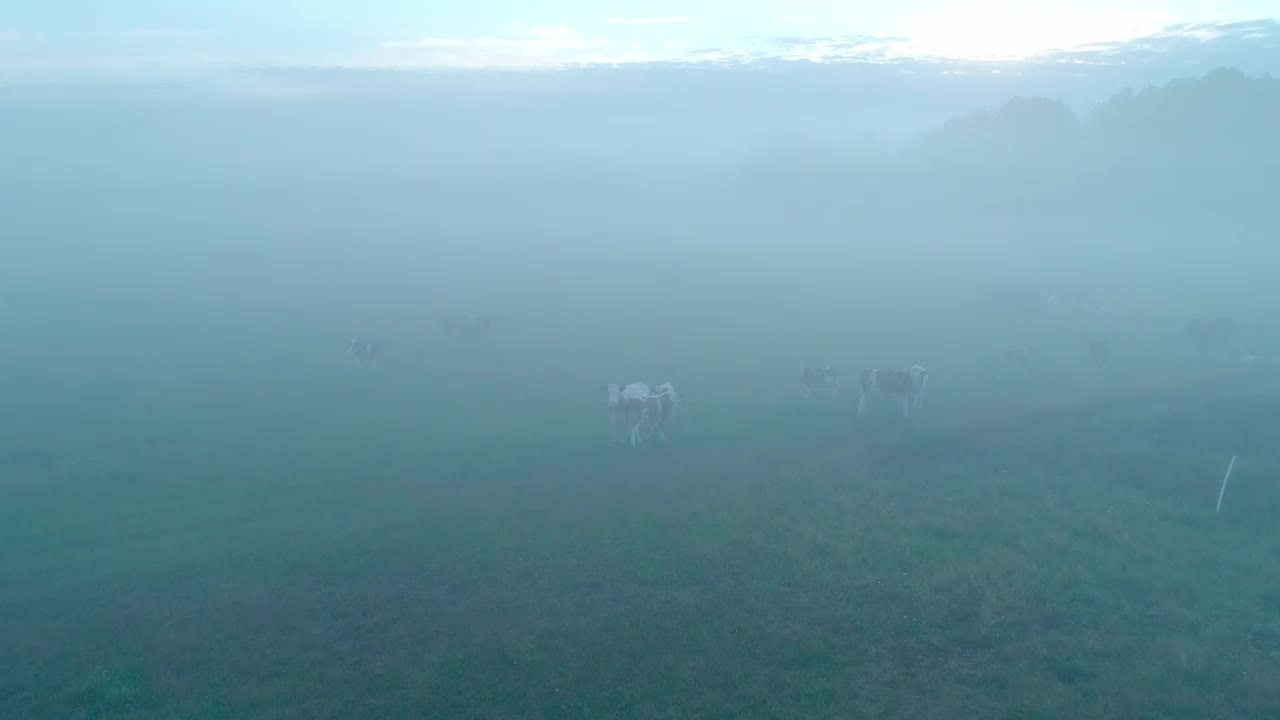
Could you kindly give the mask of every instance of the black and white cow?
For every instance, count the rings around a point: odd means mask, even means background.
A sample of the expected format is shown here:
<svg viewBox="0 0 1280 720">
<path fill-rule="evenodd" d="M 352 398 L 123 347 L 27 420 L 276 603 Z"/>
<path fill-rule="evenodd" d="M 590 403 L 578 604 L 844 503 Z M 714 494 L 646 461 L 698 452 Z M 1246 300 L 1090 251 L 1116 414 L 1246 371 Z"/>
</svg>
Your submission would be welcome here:
<svg viewBox="0 0 1280 720">
<path fill-rule="evenodd" d="M 614 442 L 629 442 L 634 448 L 643 440 L 643 431 L 651 416 L 651 390 L 646 383 L 638 381 L 628 384 L 614 383 L 605 386 L 613 433 Z"/>
<path fill-rule="evenodd" d="M 479 313 L 471 313 L 463 316 L 447 316 L 442 319 L 441 324 L 442 332 L 447 339 L 451 350 L 456 349 L 461 342 L 472 342 L 487 337 L 490 331 L 492 321 L 490 315 Z"/>
<path fill-rule="evenodd" d="M 838 368 L 827 366 L 821 367 L 804 367 L 801 372 L 801 380 L 805 398 L 811 397 L 812 392 L 817 391 L 829 392 L 834 397 L 838 396 L 839 386 L 839 372 Z"/>
<path fill-rule="evenodd" d="M 861 378 L 861 391 L 858 407 L 858 415 L 865 415 L 872 397 L 877 395 L 897 397 L 901 399 L 902 412 L 904 417 L 911 415 L 912 411 L 923 407 L 925 392 L 927 388 L 929 374 L 927 370 L 918 364 L 910 367 L 896 370 L 881 370 L 875 369 L 864 371 Z"/>
<path fill-rule="evenodd" d="M 666 430 L 675 419 L 679 411 L 680 405 L 680 395 L 669 381 L 655 387 L 648 401 L 645 412 L 650 434 L 656 434 L 663 439 L 666 440 Z"/>
<path fill-rule="evenodd" d="M 382 342 L 365 338 L 351 337 L 347 343 L 347 354 L 349 362 L 361 365 L 373 365 L 378 363 L 382 356 Z"/>
<path fill-rule="evenodd" d="M 1240 352 L 1236 324 L 1231 318 L 1222 317 L 1207 319 L 1197 318 L 1189 320 L 1183 326 L 1182 335 L 1198 349 L 1202 352 L 1224 351 L 1238 354 Z"/>
<path fill-rule="evenodd" d="M 1034 344 L 1029 344 L 1007 350 L 1003 355 L 998 375 L 1002 380 L 1017 376 L 1025 375 L 1029 371 L 1039 354 L 1039 347 Z"/>
</svg>

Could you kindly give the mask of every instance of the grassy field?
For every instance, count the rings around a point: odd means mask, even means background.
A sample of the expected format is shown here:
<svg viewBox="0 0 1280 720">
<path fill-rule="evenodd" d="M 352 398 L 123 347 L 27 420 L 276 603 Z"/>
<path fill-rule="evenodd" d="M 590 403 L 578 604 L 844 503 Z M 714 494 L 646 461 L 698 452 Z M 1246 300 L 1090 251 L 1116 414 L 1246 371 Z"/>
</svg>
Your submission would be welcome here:
<svg viewBox="0 0 1280 720">
<path fill-rule="evenodd" d="M 402 356 L 373 373 L 288 356 L 187 365 L 182 373 L 121 365 L 109 376 L 76 375 L 51 396 L 12 386 L 0 462 L 0 718 L 742 718 L 1280 718 L 1280 380 L 1170 367 L 1133 381 L 1139 358 L 1100 372 L 1066 353 L 1040 370 L 1055 379 L 1030 395 L 1001 392 L 977 356 L 969 367 L 936 368 L 927 411 L 905 422 L 887 407 L 859 422 L 852 397 L 803 403 L 792 385 L 760 383 L 776 358 L 712 352 L 684 359 L 695 375 L 682 431 L 667 447 L 610 448 L 595 382 L 607 382 L 602 356 L 564 365 L 580 349 L 564 347 L 525 361 L 418 368 Z M 1241 455 L 1220 516 L 1212 509 L 1230 454 Z"/>
</svg>

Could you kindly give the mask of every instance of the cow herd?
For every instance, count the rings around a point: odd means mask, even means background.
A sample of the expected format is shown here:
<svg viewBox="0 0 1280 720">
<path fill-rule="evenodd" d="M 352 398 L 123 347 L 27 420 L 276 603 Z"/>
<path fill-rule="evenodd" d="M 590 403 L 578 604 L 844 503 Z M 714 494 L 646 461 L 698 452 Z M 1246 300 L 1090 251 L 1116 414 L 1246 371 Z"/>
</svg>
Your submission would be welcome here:
<svg viewBox="0 0 1280 720">
<path fill-rule="evenodd" d="M 873 400 L 878 397 L 891 398 L 899 403 L 904 417 L 909 417 L 913 411 L 922 408 L 930 374 L 923 366 L 917 364 L 909 367 L 897 369 L 871 369 L 863 371 L 859 378 L 858 415 L 866 415 Z M 803 367 L 800 376 L 804 397 L 809 400 L 814 392 L 825 392 L 836 398 L 839 390 L 839 369 L 833 366 Z"/>
<path fill-rule="evenodd" d="M 652 438 L 666 439 L 666 431 L 679 410 L 681 396 L 670 381 L 651 389 L 647 382 L 638 381 L 627 384 L 613 382 L 603 387 L 611 420 L 614 442 L 636 446 Z M 904 418 L 923 406 L 929 375 L 928 370 L 917 364 L 903 369 L 869 369 L 860 374 L 858 414 L 865 415 L 874 399 L 881 397 L 893 399 L 899 403 Z M 807 399 L 815 392 L 824 392 L 836 397 L 839 391 L 839 370 L 830 366 L 802 368 L 800 378 L 804 394 Z"/>
<path fill-rule="evenodd" d="M 640 380 L 628 383 L 611 383 L 600 387 L 605 394 L 613 441 L 634 447 L 654 439 L 665 440 L 669 429 L 679 413 L 682 396 L 670 381 L 653 386 Z M 867 369 L 858 378 L 857 414 L 865 416 L 878 398 L 896 401 L 904 418 L 923 408 L 930 372 L 920 364 L 894 369 Z M 1189 319 L 1181 329 L 1182 338 L 1202 353 L 1233 354 L 1249 365 L 1272 365 L 1280 368 L 1280 360 L 1241 352 L 1234 321 L 1229 318 Z M 450 349 L 457 349 L 460 344 L 475 342 L 487 336 L 492 325 L 489 316 L 473 313 L 462 316 L 446 317 L 441 323 L 442 336 Z M 808 400 L 815 393 L 823 393 L 835 398 L 839 395 L 841 375 L 838 367 L 817 364 L 811 356 L 810 363 L 801 369 L 799 378 L 803 396 Z M 1008 381 L 1027 374 L 1042 351 L 1036 344 L 1028 344 L 1009 349 L 1001 355 L 997 380 Z M 382 356 L 382 341 L 361 337 L 351 337 L 347 344 L 348 360 L 357 365 L 376 365 Z M 1111 341 L 1097 338 L 1087 344 L 1089 359 L 1099 364 L 1108 362 L 1112 355 Z"/>
<path fill-rule="evenodd" d="M 627 384 L 615 383 L 604 387 L 613 424 L 615 442 L 637 445 L 654 436 L 662 437 L 678 402 L 678 396 L 669 382 L 653 390 L 643 381 Z M 866 415 L 877 398 L 889 399 L 897 403 L 904 418 L 923 408 L 929 381 L 929 371 L 920 364 L 900 368 L 864 370 L 858 378 L 857 415 Z M 1280 367 L 1280 360 L 1240 352 L 1235 323 L 1229 318 L 1192 319 L 1183 326 L 1181 336 L 1197 351 L 1221 356 L 1240 357 L 1245 364 Z M 839 396 L 841 375 L 839 368 L 829 365 L 819 365 L 810 358 L 810 363 L 801 369 L 799 378 L 803 396 L 808 400 L 816 393 L 828 394 L 833 398 Z M 1027 344 L 1006 350 L 1001 357 L 997 375 L 999 381 L 1013 381 L 1029 373 L 1042 352 L 1037 344 Z M 1087 343 L 1087 356 L 1096 364 L 1106 364 L 1112 357 L 1112 342 L 1107 339 L 1095 339 Z"/>
</svg>

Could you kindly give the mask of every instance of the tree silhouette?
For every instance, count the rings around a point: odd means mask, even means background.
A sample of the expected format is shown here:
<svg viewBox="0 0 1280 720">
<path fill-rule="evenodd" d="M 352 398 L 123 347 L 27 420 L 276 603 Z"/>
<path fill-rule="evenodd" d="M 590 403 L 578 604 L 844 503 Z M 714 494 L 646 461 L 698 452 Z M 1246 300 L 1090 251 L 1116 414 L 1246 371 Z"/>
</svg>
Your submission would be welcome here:
<svg viewBox="0 0 1280 720">
<path fill-rule="evenodd" d="M 986 170 L 1040 172 L 1065 169 L 1107 172 L 1167 171 L 1172 169 L 1241 170 L 1275 169 L 1280 161 L 1280 145 L 1273 137 L 1280 124 L 1280 81 L 1268 76 L 1253 79 L 1234 69 L 1215 69 L 1202 77 L 1172 81 L 1165 86 L 1123 91 L 1079 119 L 1064 103 L 1039 97 L 1018 97 L 993 111 L 978 111 L 952 120 L 936 132 L 927 134 L 909 148 L 909 157 L 928 166 Z"/>
<path fill-rule="evenodd" d="M 950 120 L 938 131 L 926 135 L 911 149 L 927 162 L 947 166 L 960 166 L 1005 170 L 1035 167 L 1060 167 L 1073 157 L 1073 149 L 1080 139 L 1081 125 L 1074 113 L 1064 103 L 1043 97 L 1016 97 L 994 111 L 978 111 Z"/>
<path fill-rule="evenodd" d="M 1176 168 L 1235 169 L 1274 167 L 1280 157 L 1273 133 L 1280 124 L 1280 82 L 1268 76 L 1253 79 L 1234 69 L 1217 69 L 1200 78 L 1176 80 L 1162 87 L 1149 87 L 1138 93 L 1128 89 L 1097 107 L 1088 117 L 1087 126 L 1094 155 L 1115 165 L 1167 170 Z"/>
</svg>

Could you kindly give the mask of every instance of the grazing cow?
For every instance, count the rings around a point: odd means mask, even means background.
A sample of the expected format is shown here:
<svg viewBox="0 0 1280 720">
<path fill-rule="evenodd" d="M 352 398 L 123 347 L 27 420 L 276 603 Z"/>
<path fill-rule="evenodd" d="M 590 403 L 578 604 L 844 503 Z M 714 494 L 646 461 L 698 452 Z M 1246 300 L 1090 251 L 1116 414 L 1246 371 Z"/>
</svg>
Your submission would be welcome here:
<svg viewBox="0 0 1280 720">
<path fill-rule="evenodd" d="M 919 364 L 897 370 L 866 370 L 861 377 L 861 391 L 858 408 L 858 415 L 864 415 L 868 408 L 870 398 L 875 395 L 897 396 L 901 398 L 903 417 L 909 416 L 914 409 L 922 408 L 928 381 L 928 371 Z"/>
<path fill-rule="evenodd" d="M 664 440 L 666 439 L 666 428 L 674 419 L 679 410 L 680 396 L 669 381 L 656 387 L 649 399 L 644 412 L 651 435 L 655 433 Z"/>
<path fill-rule="evenodd" d="M 801 376 L 805 398 L 808 399 L 815 390 L 830 392 L 833 398 L 838 395 L 839 385 L 839 372 L 838 368 L 827 366 L 821 367 L 806 367 L 802 369 Z"/>
<path fill-rule="evenodd" d="M 1219 317 L 1210 319 L 1195 318 L 1187 321 L 1183 326 L 1182 335 L 1202 352 L 1217 351 L 1228 351 L 1234 353 L 1240 353 L 1235 322 L 1230 318 Z"/>
<path fill-rule="evenodd" d="M 363 338 L 350 337 L 347 344 L 347 352 L 348 360 L 356 364 L 367 365 L 377 364 L 382 354 L 382 342 Z"/>
<path fill-rule="evenodd" d="M 491 325 L 491 317 L 485 314 L 471 313 L 464 316 L 447 316 L 441 320 L 442 332 L 449 341 L 450 349 L 455 350 L 460 342 L 471 342 L 488 336 Z"/>
<path fill-rule="evenodd" d="M 613 442 L 625 442 L 629 440 L 633 447 L 639 444 L 643 429 L 650 415 L 649 411 L 651 392 L 647 384 L 638 381 L 627 385 L 614 383 L 605 386 L 613 429 Z"/>
<path fill-rule="evenodd" d="M 1109 340 L 1095 340 L 1089 343 L 1088 349 L 1091 359 L 1098 364 L 1104 364 L 1110 360 L 1112 349 Z"/>
<path fill-rule="evenodd" d="M 1002 381 L 1016 375 L 1024 375 L 1028 372 L 1039 352 L 1038 346 L 1034 344 L 1029 344 L 1005 351 L 998 375 Z"/>
</svg>

